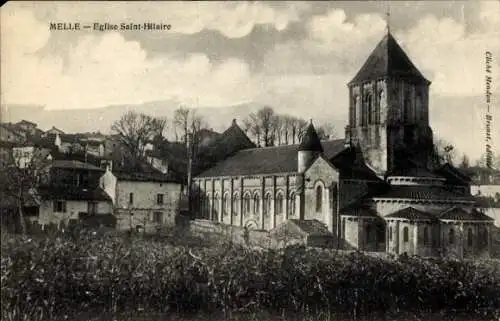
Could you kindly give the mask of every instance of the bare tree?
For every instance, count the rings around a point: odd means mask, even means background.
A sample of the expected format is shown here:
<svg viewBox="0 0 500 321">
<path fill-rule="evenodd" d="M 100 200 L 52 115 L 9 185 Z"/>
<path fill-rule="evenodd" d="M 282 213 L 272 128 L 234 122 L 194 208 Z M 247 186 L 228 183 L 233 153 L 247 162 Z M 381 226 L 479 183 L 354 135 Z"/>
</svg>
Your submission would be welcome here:
<svg viewBox="0 0 500 321">
<path fill-rule="evenodd" d="M 435 141 L 434 146 L 434 152 L 436 159 L 436 161 L 440 164 L 446 163 L 453 164 L 453 163 L 455 156 L 455 150 L 454 146 L 450 143 L 442 139 L 439 139 Z"/>
<path fill-rule="evenodd" d="M 19 222 L 22 235 L 27 233 L 27 228 L 24 210 L 26 203 L 31 199 L 35 200 L 36 194 L 35 189 L 40 180 L 42 171 L 46 164 L 45 160 L 47 155 L 43 155 L 41 149 L 33 147 L 32 152 L 23 152 L 26 154 L 18 154 L 15 149 L 11 155 L 0 158 L 0 180 L 3 184 L 0 184 L 0 199 L 4 200 L 6 205 L 13 205 L 17 212 L 17 219 Z"/>
<path fill-rule="evenodd" d="M 262 108 L 255 113 L 250 114 L 244 121 L 246 131 L 252 134 L 257 137 L 258 146 L 262 142 L 264 146 L 271 146 L 274 144 L 276 133 L 275 131 L 276 127 L 276 119 L 274 111 L 271 107 L 266 106 Z"/>
<path fill-rule="evenodd" d="M 117 121 L 114 122 L 111 128 L 112 132 L 117 135 L 130 154 L 134 159 L 141 158 L 144 154 L 145 149 L 147 144 L 153 141 L 159 137 L 163 137 L 167 122 L 166 119 L 157 118 L 144 114 L 140 114 L 130 111 L 125 114 Z"/>
<path fill-rule="evenodd" d="M 245 132 L 248 134 L 248 133 L 256 138 L 257 144 L 257 146 L 261 147 L 261 129 L 259 121 L 256 114 L 255 113 L 251 113 L 248 117 L 244 119 Z"/>
<path fill-rule="evenodd" d="M 188 133 L 190 125 L 189 126 L 190 120 L 190 109 L 185 107 L 179 107 L 174 113 L 173 125 L 176 130 L 176 137 L 177 135 L 177 131 L 178 129 L 180 133 L 182 138 L 182 142 L 185 144 L 187 143 Z"/>
</svg>

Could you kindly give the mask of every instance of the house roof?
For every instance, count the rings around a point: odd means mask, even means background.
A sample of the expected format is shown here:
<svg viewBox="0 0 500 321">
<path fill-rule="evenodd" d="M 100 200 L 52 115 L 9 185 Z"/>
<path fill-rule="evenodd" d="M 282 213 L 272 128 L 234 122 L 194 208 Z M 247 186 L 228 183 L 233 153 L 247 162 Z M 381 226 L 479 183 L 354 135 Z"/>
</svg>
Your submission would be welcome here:
<svg viewBox="0 0 500 321">
<path fill-rule="evenodd" d="M 474 202 L 474 198 L 471 196 L 466 196 L 446 189 L 440 186 L 430 186 L 408 185 L 392 185 L 384 191 L 377 191 L 370 196 L 374 198 L 384 198 L 405 199 L 428 200 L 437 200 L 460 201 L 467 201 Z"/>
<path fill-rule="evenodd" d="M 104 171 L 102 168 L 95 166 L 91 164 L 82 162 L 77 160 L 64 160 L 58 159 L 52 161 L 52 167 L 55 168 L 62 168 L 81 169 L 99 171 Z"/>
<path fill-rule="evenodd" d="M 407 207 L 403 209 L 395 212 L 384 217 L 387 218 L 399 218 L 411 220 L 436 220 L 437 218 L 433 214 L 418 210 L 412 207 Z"/>
<path fill-rule="evenodd" d="M 316 131 L 311 121 L 307 128 L 305 133 L 298 148 L 298 151 L 310 151 L 323 152 L 323 149 L 320 140 Z"/>
<path fill-rule="evenodd" d="M 118 180 L 127 181 L 152 182 L 163 182 L 180 183 L 181 181 L 179 176 L 176 172 L 171 169 L 165 174 L 155 168 L 151 164 L 144 162 L 140 162 L 136 164 L 114 164 L 112 172 Z"/>
<path fill-rule="evenodd" d="M 199 177 L 235 176 L 240 175 L 265 174 L 292 172 L 297 172 L 298 152 L 299 145 L 288 145 L 268 147 L 245 149 L 238 152 L 233 156 L 219 163 L 213 167 L 197 176 Z M 325 157 L 330 159 L 344 149 L 344 140 L 334 140 L 321 142 Z"/>
<path fill-rule="evenodd" d="M 39 195 L 42 199 L 49 200 L 69 200 L 92 201 L 111 201 L 110 197 L 105 191 L 100 188 L 87 188 L 68 186 L 41 186 L 37 189 Z"/>
<path fill-rule="evenodd" d="M 378 44 L 356 75 L 349 84 L 357 83 L 369 80 L 372 80 L 385 77 L 400 77 L 429 84 L 430 83 L 420 72 L 414 65 L 406 54 L 394 38 L 391 33 L 388 33 Z"/>
<path fill-rule="evenodd" d="M 25 124 L 37 126 L 37 125 L 36 123 L 25 120 L 22 120 L 17 123 L 18 124 Z"/>
<path fill-rule="evenodd" d="M 459 220 L 474 221 L 493 221 L 493 218 L 490 217 L 476 210 L 469 212 L 463 209 L 458 207 L 453 208 L 445 211 L 441 214 L 439 218 L 442 220 L 454 220 L 461 221 Z"/>
</svg>

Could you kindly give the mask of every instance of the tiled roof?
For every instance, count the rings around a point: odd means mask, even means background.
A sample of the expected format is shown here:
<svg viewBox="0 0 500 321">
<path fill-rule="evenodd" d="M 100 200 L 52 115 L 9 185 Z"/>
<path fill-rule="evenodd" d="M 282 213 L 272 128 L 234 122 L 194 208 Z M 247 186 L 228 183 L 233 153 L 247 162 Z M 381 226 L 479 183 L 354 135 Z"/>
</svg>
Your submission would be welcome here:
<svg viewBox="0 0 500 321">
<path fill-rule="evenodd" d="M 420 72 L 413 64 L 406 54 L 396 41 L 393 36 L 389 33 L 382 39 L 370 55 L 362 67 L 350 83 L 350 84 L 362 82 L 368 80 L 372 80 L 388 76 L 391 77 L 400 77 L 409 78 L 413 80 L 429 83 Z"/>
<path fill-rule="evenodd" d="M 367 205 L 363 204 L 362 205 L 362 200 L 361 200 L 357 202 L 350 205 L 349 205 L 343 209 L 340 210 L 340 215 L 352 216 L 361 217 L 379 217 L 379 216 L 375 210 Z"/>
<path fill-rule="evenodd" d="M 438 200 L 461 201 L 467 201 L 474 202 L 474 198 L 471 196 L 465 196 L 445 189 L 445 188 L 438 186 L 429 186 L 407 185 L 392 185 L 387 191 L 373 194 L 372 197 L 377 198 L 411 199 L 422 200 Z"/>
<path fill-rule="evenodd" d="M 100 188 L 87 188 L 68 186 L 40 186 L 38 189 L 38 193 L 42 199 L 51 200 L 70 200 L 93 201 L 111 201 L 111 199 L 105 191 Z"/>
<path fill-rule="evenodd" d="M 246 149 L 238 152 L 233 156 L 219 163 L 210 169 L 197 176 L 199 177 L 235 176 L 240 175 L 265 174 L 292 172 L 297 172 L 298 152 L 298 145 L 282 145 L 284 146 L 267 147 Z M 330 159 L 344 149 L 344 139 L 336 140 L 322 142 L 325 158 Z"/>
<path fill-rule="evenodd" d="M 459 220 L 474 221 L 493 221 L 493 219 L 486 215 L 476 210 L 469 212 L 461 208 L 455 207 L 444 212 L 438 217 L 442 220 L 456 220 L 461 221 Z"/>
<path fill-rule="evenodd" d="M 437 218 L 432 214 L 422 211 L 416 209 L 412 207 L 408 207 L 388 215 L 384 217 L 387 218 L 399 218 L 411 220 L 436 220 Z"/>
<path fill-rule="evenodd" d="M 148 163 L 144 162 L 140 162 L 139 164 L 134 165 L 130 164 L 126 164 L 122 165 L 118 163 L 113 165 L 113 173 L 118 180 L 132 181 L 151 182 L 165 182 L 180 183 L 180 179 L 177 174 L 173 170 L 169 169 L 166 175 L 161 172 Z"/>
<path fill-rule="evenodd" d="M 91 164 L 82 162 L 77 160 L 53 160 L 52 163 L 52 167 L 57 168 L 65 168 L 80 169 L 91 170 L 100 171 L 104 171 L 102 168 L 95 166 Z"/>
<path fill-rule="evenodd" d="M 319 221 L 314 219 L 312 220 L 308 220 L 290 219 L 289 221 L 294 224 L 301 230 L 305 233 L 309 235 L 331 235 L 331 234 L 328 230 L 327 226 L 323 223 Z"/>
<path fill-rule="evenodd" d="M 311 120 L 311 123 L 309 124 L 303 137 L 298 148 L 299 151 L 310 151 L 323 152 L 323 149 L 320 140 Z"/>
</svg>

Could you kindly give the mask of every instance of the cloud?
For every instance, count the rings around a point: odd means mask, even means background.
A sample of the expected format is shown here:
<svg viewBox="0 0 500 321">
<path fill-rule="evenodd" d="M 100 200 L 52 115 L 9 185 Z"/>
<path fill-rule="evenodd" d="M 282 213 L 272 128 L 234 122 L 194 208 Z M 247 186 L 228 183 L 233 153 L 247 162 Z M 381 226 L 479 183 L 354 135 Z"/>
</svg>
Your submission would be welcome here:
<svg viewBox="0 0 500 321">
<path fill-rule="evenodd" d="M 7 12 L 2 10 L 2 38 L 3 42 L 2 61 L 2 103 L 34 104 L 43 105 L 50 109 L 92 108 L 115 104 L 135 104 L 148 101 L 167 100 L 176 100 L 180 103 L 203 106 L 216 105 L 227 105 L 251 100 L 259 89 L 259 83 L 251 74 L 246 62 L 236 59 L 230 59 L 218 64 L 211 63 L 206 55 L 199 53 L 180 58 L 174 58 L 164 54 L 149 58 L 138 42 L 126 40 L 122 34 L 114 32 L 104 33 L 91 33 L 79 38 L 72 47 L 67 48 L 67 59 L 63 65 L 61 56 L 44 56 L 38 51 L 48 42 L 47 26 L 35 19 L 31 11 L 19 10 Z M 21 24 L 24 28 L 15 28 Z M 33 42 L 25 41 L 34 38 Z"/>
<path fill-rule="evenodd" d="M 83 3 L 67 2 L 60 2 L 56 5 L 48 3 L 36 3 L 38 11 L 50 14 L 53 20 L 68 21 L 79 21 L 87 23 L 100 22 L 119 23 L 123 22 L 142 23 L 147 21 L 167 24 L 171 24 L 173 28 L 169 32 L 185 34 L 192 34 L 207 30 L 218 31 L 229 38 L 240 38 L 249 34 L 256 25 L 268 25 L 279 31 L 284 30 L 292 21 L 298 21 L 300 14 L 310 6 L 308 4 L 291 2 L 281 6 L 274 6 L 261 2 L 222 2 L 218 1 L 208 2 L 184 2 L 174 1 L 170 2 L 112 2 L 108 3 L 90 2 Z"/>
</svg>

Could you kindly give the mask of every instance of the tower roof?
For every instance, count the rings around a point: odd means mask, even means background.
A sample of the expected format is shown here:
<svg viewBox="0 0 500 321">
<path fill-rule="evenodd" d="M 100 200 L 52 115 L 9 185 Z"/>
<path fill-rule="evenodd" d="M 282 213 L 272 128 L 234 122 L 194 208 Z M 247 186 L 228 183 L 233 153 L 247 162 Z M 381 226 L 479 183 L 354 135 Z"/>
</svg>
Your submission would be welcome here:
<svg viewBox="0 0 500 321">
<path fill-rule="evenodd" d="M 320 140 L 316 131 L 311 121 L 307 128 L 305 133 L 298 148 L 299 151 L 312 151 L 323 152 L 323 149 Z"/>
<path fill-rule="evenodd" d="M 400 77 L 413 80 L 419 82 L 430 83 L 420 72 L 414 65 L 404 51 L 399 45 L 390 32 L 389 31 L 372 52 L 364 64 L 349 84 L 386 77 Z"/>
</svg>

